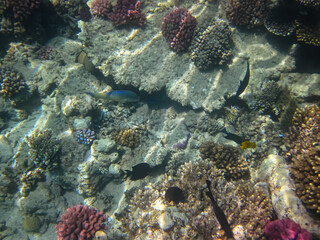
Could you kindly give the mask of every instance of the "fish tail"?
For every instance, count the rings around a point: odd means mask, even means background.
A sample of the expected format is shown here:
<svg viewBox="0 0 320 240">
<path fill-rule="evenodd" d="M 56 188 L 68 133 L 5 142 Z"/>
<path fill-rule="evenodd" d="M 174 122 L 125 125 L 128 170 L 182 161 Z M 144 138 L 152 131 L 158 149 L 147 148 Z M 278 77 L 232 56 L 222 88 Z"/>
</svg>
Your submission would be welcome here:
<svg viewBox="0 0 320 240">
<path fill-rule="evenodd" d="M 106 96 L 107 95 L 103 92 L 98 93 L 86 92 L 85 92 L 85 94 L 87 94 L 95 98 L 105 98 Z"/>
</svg>

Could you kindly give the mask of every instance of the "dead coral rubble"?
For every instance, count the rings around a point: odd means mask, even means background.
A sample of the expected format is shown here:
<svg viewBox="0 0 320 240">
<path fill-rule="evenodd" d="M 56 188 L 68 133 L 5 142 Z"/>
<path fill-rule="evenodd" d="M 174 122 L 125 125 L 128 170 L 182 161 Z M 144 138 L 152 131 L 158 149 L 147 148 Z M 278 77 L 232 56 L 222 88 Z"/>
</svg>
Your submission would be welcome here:
<svg viewBox="0 0 320 240">
<path fill-rule="evenodd" d="M 320 215 L 320 180 L 319 176 L 320 170 L 320 148 L 319 144 L 320 140 L 320 108 L 316 105 L 309 106 L 297 109 L 293 117 L 292 125 L 286 138 L 286 147 L 288 150 L 286 155 L 291 164 L 290 172 L 294 179 L 296 184 L 296 194 L 300 197 L 306 208 Z"/>
</svg>

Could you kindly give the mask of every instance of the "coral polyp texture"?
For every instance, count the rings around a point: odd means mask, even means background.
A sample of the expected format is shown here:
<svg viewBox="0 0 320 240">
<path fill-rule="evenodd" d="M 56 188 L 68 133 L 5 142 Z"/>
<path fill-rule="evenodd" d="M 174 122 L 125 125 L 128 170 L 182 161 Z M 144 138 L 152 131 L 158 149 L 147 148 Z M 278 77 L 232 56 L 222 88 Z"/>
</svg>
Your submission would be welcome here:
<svg viewBox="0 0 320 240">
<path fill-rule="evenodd" d="M 312 238 L 311 234 L 304 229 L 301 228 L 300 225 L 289 219 L 278 219 L 267 223 L 264 230 L 265 234 L 269 240 L 281 240 L 294 239 L 307 240 L 311 240 Z"/>
<path fill-rule="evenodd" d="M 248 167 L 246 161 L 242 158 L 241 154 L 240 149 L 231 146 L 214 144 L 216 143 L 208 141 L 201 144 L 200 149 L 199 148 L 201 155 L 202 159 L 208 159 L 213 162 L 217 168 L 222 170 L 227 178 L 234 179 L 238 179 L 244 177 L 249 174 Z"/>
<path fill-rule="evenodd" d="M 176 8 L 167 13 L 164 17 L 161 27 L 162 34 L 168 43 L 170 48 L 177 52 L 181 52 L 187 49 L 191 42 L 197 23 L 196 18 L 192 16 L 188 9 L 182 8 Z"/>
<path fill-rule="evenodd" d="M 112 8 L 112 6 L 109 0 L 94 0 L 91 2 L 90 11 L 93 16 L 97 16 L 103 18 L 107 18 L 109 13 L 111 12 Z"/>
<path fill-rule="evenodd" d="M 146 20 L 146 18 L 145 14 L 141 12 L 141 2 L 136 0 L 118 0 L 114 11 L 108 15 L 109 19 L 117 26 L 124 25 L 129 25 L 129 24 L 133 25 L 137 25 L 141 26 L 145 24 Z"/>
<path fill-rule="evenodd" d="M 95 132 L 93 130 L 87 129 L 80 129 L 82 130 L 77 130 L 75 134 L 75 139 L 78 143 L 88 145 L 92 144 L 95 138 Z"/>
<path fill-rule="evenodd" d="M 319 148 L 320 134 L 320 108 L 316 105 L 312 105 L 297 109 L 293 117 L 292 123 L 292 127 L 290 128 L 286 143 L 286 147 L 288 151 L 286 155 L 288 160 L 291 164 L 290 172 L 295 182 L 297 194 L 304 204 L 306 208 L 320 216 L 320 180 L 319 176 L 320 170 L 320 152 Z"/>
<path fill-rule="evenodd" d="M 67 212 L 62 215 L 60 220 L 56 227 L 57 236 L 58 240 L 70 240 L 74 239 L 83 240 L 90 239 L 90 240 L 94 239 L 95 233 L 98 231 L 106 229 L 104 223 L 106 220 L 106 216 L 101 212 L 99 212 L 93 208 L 91 208 L 86 205 L 85 206 L 81 205 L 77 205 L 67 209 Z"/>
<path fill-rule="evenodd" d="M 191 46 L 192 51 L 191 58 L 194 63 L 198 68 L 202 70 L 206 70 L 214 65 L 221 65 L 231 58 L 231 30 L 228 25 L 224 20 L 220 19 L 216 19 L 209 24 L 206 28 L 202 28 L 197 31 Z"/>
<path fill-rule="evenodd" d="M 9 98 L 11 98 L 15 96 L 23 90 L 25 89 L 26 85 L 24 80 L 21 74 L 17 72 L 7 68 L 3 68 L 0 72 L 0 87 L 1 93 L 4 97 Z"/>
<path fill-rule="evenodd" d="M 124 146 L 132 148 L 139 146 L 141 134 L 137 131 L 134 129 L 121 129 L 123 130 L 119 130 L 112 132 L 111 136 L 114 141 L 118 144 Z"/>
<path fill-rule="evenodd" d="M 53 132 L 49 128 L 41 131 L 37 130 L 30 136 L 26 137 L 26 140 L 30 148 L 29 153 L 31 159 L 36 167 L 39 167 L 46 170 L 46 169 L 50 170 L 58 166 L 60 147 L 59 141 L 53 136 Z"/>
<path fill-rule="evenodd" d="M 238 26 L 242 26 L 250 28 L 255 26 L 262 25 L 266 17 L 267 13 L 267 6 L 269 1 L 267 0 L 229 0 L 228 2 L 227 13 L 228 20 L 233 24 Z"/>
<path fill-rule="evenodd" d="M 295 22 L 296 26 L 296 36 L 298 41 L 309 45 L 320 46 L 320 22 L 310 22 L 306 20 L 301 19 L 297 19 Z"/>
<path fill-rule="evenodd" d="M 32 11 L 40 6 L 40 1 L 38 0 L 6 0 L 6 4 L 7 8 L 13 9 L 12 10 L 14 14 L 14 18 L 21 21 L 27 19 L 32 13 Z"/>
<path fill-rule="evenodd" d="M 257 184 L 255 187 L 251 182 L 245 183 L 240 180 L 239 184 L 235 183 L 227 182 L 221 171 L 214 167 L 214 163 L 208 160 L 198 160 L 194 162 L 187 163 L 181 166 L 176 177 L 172 177 L 166 176 L 163 181 L 156 185 L 150 184 L 136 192 L 131 200 L 126 216 L 121 220 L 132 239 L 216 239 L 224 237 L 224 232 L 220 229 L 220 225 L 214 213 L 210 199 L 205 195 L 206 187 L 206 179 L 212 182 L 212 191 L 219 206 L 225 214 L 232 229 L 240 229 L 247 239 L 256 239 L 263 234 L 263 230 L 267 220 L 270 220 L 272 215 L 272 206 L 269 194 L 267 190 L 263 184 Z M 182 189 L 184 201 L 167 201 L 167 189 L 171 187 Z"/>
</svg>

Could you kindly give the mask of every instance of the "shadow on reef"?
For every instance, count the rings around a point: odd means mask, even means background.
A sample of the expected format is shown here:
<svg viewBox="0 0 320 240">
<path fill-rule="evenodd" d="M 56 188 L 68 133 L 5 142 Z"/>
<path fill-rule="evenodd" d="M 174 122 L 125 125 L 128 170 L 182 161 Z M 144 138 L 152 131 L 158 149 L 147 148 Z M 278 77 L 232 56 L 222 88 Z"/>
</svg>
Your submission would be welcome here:
<svg viewBox="0 0 320 240">
<path fill-rule="evenodd" d="M 296 56 L 296 68 L 297 72 L 302 73 L 320 73 L 320 67 L 319 69 L 320 63 L 320 48 L 318 47 L 304 45 L 300 45 L 297 49 L 295 54 Z"/>
</svg>

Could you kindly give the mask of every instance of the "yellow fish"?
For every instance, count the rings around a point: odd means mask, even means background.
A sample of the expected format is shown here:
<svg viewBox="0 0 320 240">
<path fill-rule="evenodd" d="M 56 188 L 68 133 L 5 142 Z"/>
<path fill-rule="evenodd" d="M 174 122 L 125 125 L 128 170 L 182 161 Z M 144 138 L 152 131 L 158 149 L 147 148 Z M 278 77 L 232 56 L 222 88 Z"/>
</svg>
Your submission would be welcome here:
<svg viewBox="0 0 320 240">
<path fill-rule="evenodd" d="M 243 141 L 245 142 L 242 142 L 240 147 L 242 150 L 250 148 L 254 148 L 252 149 L 256 148 L 256 144 L 252 142 L 248 141 Z"/>
</svg>

